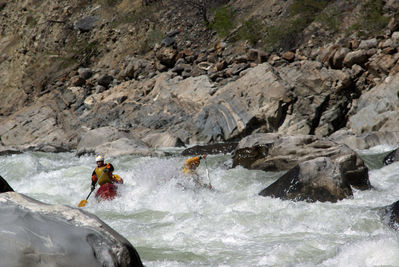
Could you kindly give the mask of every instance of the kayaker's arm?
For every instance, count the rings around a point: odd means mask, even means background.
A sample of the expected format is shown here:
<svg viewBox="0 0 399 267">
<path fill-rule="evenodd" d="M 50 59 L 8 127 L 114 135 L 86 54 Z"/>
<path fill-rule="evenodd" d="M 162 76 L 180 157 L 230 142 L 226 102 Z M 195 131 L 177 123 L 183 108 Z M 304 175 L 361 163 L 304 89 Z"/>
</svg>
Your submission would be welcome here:
<svg viewBox="0 0 399 267">
<path fill-rule="evenodd" d="M 97 176 L 95 172 L 96 171 L 93 171 L 92 176 L 92 181 L 91 188 L 93 191 L 98 180 Z"/>
</svg>

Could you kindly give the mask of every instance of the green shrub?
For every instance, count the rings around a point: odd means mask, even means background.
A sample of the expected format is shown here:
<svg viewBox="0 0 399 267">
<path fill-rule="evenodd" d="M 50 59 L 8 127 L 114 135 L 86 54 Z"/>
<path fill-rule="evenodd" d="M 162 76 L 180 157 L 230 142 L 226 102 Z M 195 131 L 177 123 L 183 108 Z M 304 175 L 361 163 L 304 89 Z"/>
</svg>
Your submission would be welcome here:
<svg viewBox="0 0 399 267">
<path fill-rule="evenodd" d="M 332 31 L 338 31 L 340 27 L 340 22 L 342 18 L 342 12 L 336 7 L 330 7 L 332 8 L 327 8 L 322 11 L 316 18 L 316 21 L 320 22 L 320 23 L 328 28 Z"/>
<path fill-rule="evenodd" d="M 255 45 L 264 35 L 264 28 L 260 20 L 255 18 L 252 18 L 244 22 L 238 33 L 239 39 L 243 40 L 247 40 L 253 45 Z"/>
<path fill-rule="evenodd" d="M 273 25 L 266 26 L 266 30 L 265 50 L 272 51 L 281 48 L 284 50 L 289 50 L 294 48 L 299 45 L 302 40 L 303 34 L 303 30 L 318 18 L 319 19 L 328 19 L 330 18 L 320 16 L 328 4 L 329 0 L 295 0 L 289 9 L 290 13 L 290 16 L 283 20 Z M 334 23 L 332 20 L 328 23 Z"/>
<path fill-rule="evenodd" d="M 367 1 L 366 1 L 364 9 L 365 9 L 364 25 L 368 31 L 373 32 L 377 32 L 384 28 L 388 23 L 389 22 L 389 18 L 384 16 L 383 14 L 383 10 L 384 2 L 381 0 L 369 0 Z"/>
<path fill-rule="evenodd" d="M 290 6 L 290 10 L 293 16 L 298 14 L 302 16 L 308 17 L 310 20 L 314 19 L 316 15 L 322 11 L 327 5 L 329 1 L 327 0 L 297 0 Z"/>
<path fill-rule="evenodd" d="M 235 26 L 234 19 L 234 12 L 231 7 L 227 6 L 222 6 L 224 7 L 221 7 L 216 10 L 214 20 L 209 24 L 210 28 L 216 31 L 220 37 L 225 37 L 233 30 Z"/>
<path fill-rule="evenodd" d="M 161 42 L 164 37 L 164 33 L 158 29 L 154 29 L 150 31 L 149 31 L 146 37 L 146 39 L 141 41 L 139 49 L 139 53 L 145 54 L 146 53 L 152 50 L 156 44 Z"/>
</svg>

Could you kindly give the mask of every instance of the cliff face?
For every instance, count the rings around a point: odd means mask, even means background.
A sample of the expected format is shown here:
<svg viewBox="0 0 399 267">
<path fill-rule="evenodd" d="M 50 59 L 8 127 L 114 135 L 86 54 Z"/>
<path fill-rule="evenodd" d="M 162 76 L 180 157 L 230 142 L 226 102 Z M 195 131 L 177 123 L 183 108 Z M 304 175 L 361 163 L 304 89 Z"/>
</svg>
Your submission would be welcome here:
<svg viewBox="0 0 399 267">
<path fill-rule="evenodd" d="M 395 131 L 399 129 L 392 115 L 397 113 L 395 89 L 398 69 L 399 24 L 394 17 L 398 10 L 396 1 L 204 1 L 208 26 L 204 22 L 204 13 L 189 1 L 155 1 L 143 7 L 143 1 L 124 0 L 77 1 L 0 1 L 0 130 L 2 150 L 13 149 L 36 149 L 50 151 L 77 149 L 90 153 L 90 148 L 79 147 L 80 140 L 94 129 L 112 127 L 114 136 L 125 137 L 150 147 L 230 141 L 236 141 L 254 132 L 298 133 L 327 136 L 343 128 L 351 130 L 357 134 L 378 130 Z M 370 106 L 375 98 L 381 99 L 377 112 Z"/>
</svg>

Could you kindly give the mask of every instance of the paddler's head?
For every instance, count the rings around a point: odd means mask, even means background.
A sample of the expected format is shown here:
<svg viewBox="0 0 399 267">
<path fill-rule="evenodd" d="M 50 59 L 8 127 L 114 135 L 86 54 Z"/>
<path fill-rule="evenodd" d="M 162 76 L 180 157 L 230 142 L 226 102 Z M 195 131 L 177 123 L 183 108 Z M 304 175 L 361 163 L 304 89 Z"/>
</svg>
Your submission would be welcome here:
<svg viewBox="0 0 399 267">
<path fill-rule="evenodd" d="M 102 155 L 98 155 L 96 158 L 96 162 L 98 167 L 102 167 L 104 164 L 104 157 Z"/>
</svg>

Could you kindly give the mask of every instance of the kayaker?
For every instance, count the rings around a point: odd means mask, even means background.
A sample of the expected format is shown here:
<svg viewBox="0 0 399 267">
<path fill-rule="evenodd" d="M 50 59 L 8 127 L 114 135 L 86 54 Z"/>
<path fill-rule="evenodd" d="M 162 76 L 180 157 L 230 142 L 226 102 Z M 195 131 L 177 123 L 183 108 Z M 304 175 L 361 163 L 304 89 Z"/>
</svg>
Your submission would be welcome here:
<svg viewBox="0 0 399 267">
<path fill-rule="evenodd" d="M 107 183 L 113 183 L 113 179 L 112 179 L 114 168 L 112 164 L 110 163 L 105 164 L 104 161 L 104 157 L 100 155 L 96 157 L 96 160 L 97 166 L 94 170 L 92 174 L 92 184 L 91 188 L 93 191 L 97 183 L 101 186 Z"/>
<path fill-rule="evenodd" d="M 206 155 L 200 155 L 202 156 L 198 156 L 190 158 L 185 161 L 184 166 L 183 173 L 186 174 L 190 175 L 194 180 L 196 183 L 203 187 L 206 187 L 210 189 L 213 187 L 210 184 L 208 185 L 201 180 L 199 176 L 196 172 L 196 169 L 199 167 L 201 159 L 206 159 Z"/>
</svg>

